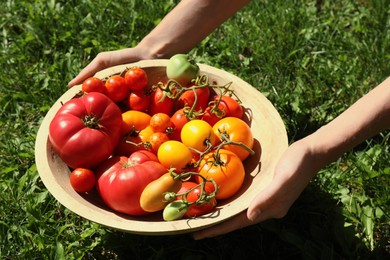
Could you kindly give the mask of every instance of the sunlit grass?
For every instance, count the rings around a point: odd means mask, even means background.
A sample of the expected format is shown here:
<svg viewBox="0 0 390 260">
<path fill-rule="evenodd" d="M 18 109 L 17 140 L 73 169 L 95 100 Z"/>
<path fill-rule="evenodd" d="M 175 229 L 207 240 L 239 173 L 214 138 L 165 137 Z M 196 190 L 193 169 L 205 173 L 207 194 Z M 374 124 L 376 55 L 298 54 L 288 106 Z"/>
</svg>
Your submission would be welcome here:
<svg viewBox="0 0 390 260">
<path fill-rule="evenodd" d="M 47 191 L 37 173 L 34 158 L 35 136 L 42 118 L 54 102 L 67 88 L 66 83 L 100 51 L 132 46 L 142 39 L 178 1 L 47 1 L 7 0 L 0 3 L 0 192 L 0 259 L 124 259 L 131 255 L 135 259 L 229 259 L 235 257 L 253 259 L 290 259 L 295 257 L 313 259 L 355 259 L 380 258 L 390 253 L 390 183 L 389 131 L 385 132 L 364 143 L 321 171 L 293 206 L 287 216 L 280 220 L 272 220 L 217 238 L 194 242 L 190 236 L 170 237 L 148 237 L 124 233 L 102 227 L 78 216 L 63 207 Z M 390 75 L 390 14 L 388 0 L 364 1 L 254 1 L 217 30 L 191 52 L 197 61 L 227 70 L 247 81 L 268 97 L 279 111 L 286 125 L 290 141 L 296 140 L 314 131 L 323 124 L 331 120 L 366 92 Z"/>
</svg>

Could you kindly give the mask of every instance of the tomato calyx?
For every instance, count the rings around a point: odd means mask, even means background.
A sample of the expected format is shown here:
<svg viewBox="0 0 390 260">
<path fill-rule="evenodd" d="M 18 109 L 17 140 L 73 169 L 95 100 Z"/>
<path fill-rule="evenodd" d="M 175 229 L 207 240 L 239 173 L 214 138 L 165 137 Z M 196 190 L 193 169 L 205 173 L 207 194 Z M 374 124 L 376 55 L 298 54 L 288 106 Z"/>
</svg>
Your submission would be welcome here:
<svg viewBox="0 0 390 260">
<path fill-rule="evenodd" d="M 82 117 L 82 122 L 83 122 L 85 126 L 91 129 L 100 129 L 99 119 L 95 116 L 93 115 L 86 115 L 83 119 Z"/>
<path fill-rule="evenodd" d="M 239 146 L 243 148 L 249 152 L 251 156 L 252 155 L 256 152 L 242 142 L 236 142 L 229 139 L 229 136 L 226 131 L 220 131 L 219 129 L 221 142 L 216 148 L 216 152 L 213 154 L 214 160 L 214 165 L 223 165 L 223 161 L 221 160 L 219 151 L 225 146 L 228 145 L 234 145 Z"/>
</svg>

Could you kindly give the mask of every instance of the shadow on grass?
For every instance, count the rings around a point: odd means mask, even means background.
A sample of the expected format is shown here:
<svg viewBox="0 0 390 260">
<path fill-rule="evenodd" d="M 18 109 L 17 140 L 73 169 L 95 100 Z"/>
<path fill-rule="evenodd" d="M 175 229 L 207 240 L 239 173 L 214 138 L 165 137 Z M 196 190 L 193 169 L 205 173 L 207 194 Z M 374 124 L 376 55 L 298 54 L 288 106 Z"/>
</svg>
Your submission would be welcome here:
<svg viewBox="0 0 390 260">
<path fill-rule="evenodd" d="M 380 248 L 372 252 L 367 249 L 362 241 L 357 238 L 353 226 L 346 226 L 342 215 L 336 201 L 331 198 L 328 194 L 311 184 L 302 194 L 283 219 L 271 220 L 218 237 L 196 241 L 192 239 L 191 235 L 163 236 L 142 236 L 110 230 L 103 239 L 101 246 L 95 248 L 94 256 L 98 259 L 150 259 L 328 259 L 384 259 L 388 256 L 384 248 Z"/>
</svg>

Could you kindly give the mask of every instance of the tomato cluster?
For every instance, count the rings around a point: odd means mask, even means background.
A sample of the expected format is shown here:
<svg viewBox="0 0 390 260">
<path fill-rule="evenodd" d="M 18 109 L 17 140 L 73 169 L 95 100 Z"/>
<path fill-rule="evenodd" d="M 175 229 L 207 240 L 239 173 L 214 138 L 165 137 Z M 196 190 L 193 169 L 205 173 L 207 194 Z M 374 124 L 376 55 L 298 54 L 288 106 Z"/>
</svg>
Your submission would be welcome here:
<svg viewBox="0 0 390 260">
<path fill-rule="evenodd" d="M 165 82 L 149 82 L 146 71 L 138 67 L 127 69 L 120 74 L 113 75 L 105 79 L 89 78 L 83 82 L 81 95 L 65 103 L 55 116 L 50 126 L 49 139 L 54 149 L 64 161 L 73 170 L 70 177 L 71 184 L 77 192 L 88 192 L 95 188 L 107 206 L 118 212 L 138 216 L 162 210 L 164 220 L 173 220 L 184 217 L 195 217 L 212 211 L 217 206 L 217 201 L 231 198 L 242 186 L 245 176 L 243 161 L 251 154 L 254 140 L 250 127 L 242 119 L 244 110 L 229 84 L 222 86 L 210 85 L 207 76 L 199 74 L 199 68 L 181 55 L 171 57 L 167 67 L 167 75 L 174 75 Z"/>
</svg>

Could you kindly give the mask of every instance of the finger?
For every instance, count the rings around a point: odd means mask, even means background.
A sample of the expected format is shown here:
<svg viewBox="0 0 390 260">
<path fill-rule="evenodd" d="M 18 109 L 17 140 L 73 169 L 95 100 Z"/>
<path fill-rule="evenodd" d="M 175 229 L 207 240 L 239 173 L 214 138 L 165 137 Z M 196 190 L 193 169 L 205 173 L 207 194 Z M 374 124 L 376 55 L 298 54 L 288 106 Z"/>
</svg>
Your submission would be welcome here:
<svg viewBox="0 0 390 260">
<path fill-rule="evenodd" d="M 247 218 L 254 223 L 258 223 L 274 217 L 275 217 L 276 210 L 281 210 L 275 207 L 275 201 L 279 201 L 281 194 L 281 185 L 273 180 L 272 184 L 266 188 L 255 197 L 249 206 L 247 212 Z"/>
<path fill-rule="evenodd" d="M 251 224 L 253 224 L 247 217 L 246 211 L 245 211 L 225 221 L 211 227 L 198 231 L 197 231 L 193 234 L 193 238 L 196 240 L 205 239 L 203 238 L 213 237 L 228 233 L 238 229 L 240 229 L 250 225 Z"/>
<path fill-rule="evenodd" d="M 72 87 L 82 82 L 89 77 L 93 75 L 97 72 L 107 67 L 106 62 L 103 61 L 104 57 L 98 55 L 96 58 L 83 69 L 80 72 L 77 76 L 68 83 L 68 87 Z"/>
<path fill-rule="evenodd" d="M 139 58 L 136 52 L 132 48 L 123 49 L 114 51 L 112 51 L 99 53 L 84 69 L 82 69 L 78 75 L 68 83 L 68 87 L 71 87 L 82 82 L 89 77 L 93 76 L 97 72 L 112 66 L 118 65 L 126 63 L 138 61 Z"/>
</svg>

